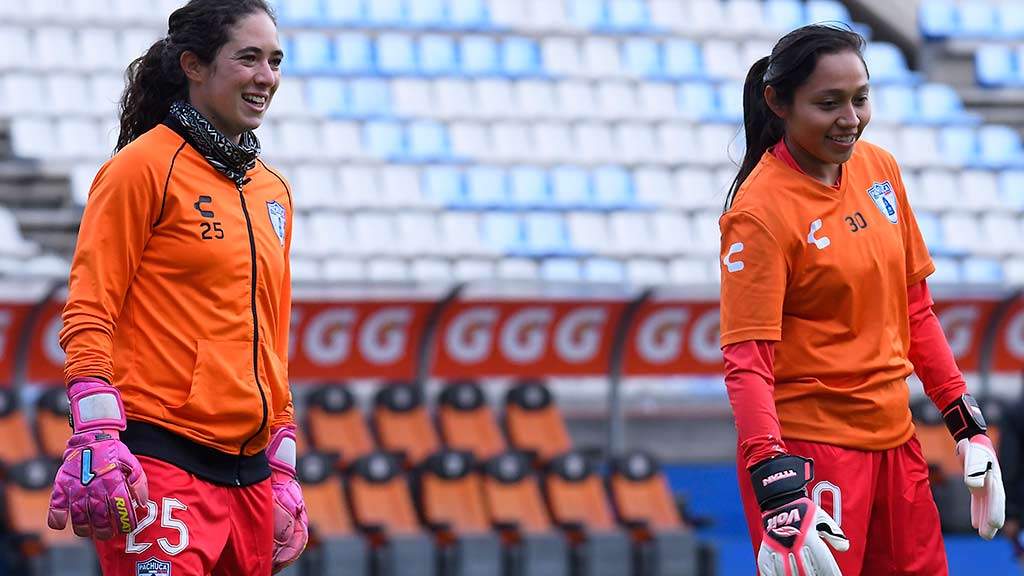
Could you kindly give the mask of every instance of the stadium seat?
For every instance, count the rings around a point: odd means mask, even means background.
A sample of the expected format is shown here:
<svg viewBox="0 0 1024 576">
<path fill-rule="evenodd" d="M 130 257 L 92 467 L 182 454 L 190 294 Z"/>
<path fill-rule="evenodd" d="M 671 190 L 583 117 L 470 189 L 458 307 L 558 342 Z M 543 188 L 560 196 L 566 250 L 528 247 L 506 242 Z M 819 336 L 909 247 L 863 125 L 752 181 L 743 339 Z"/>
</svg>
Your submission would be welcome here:
<svg viewBox="0 0 1024 576">
<path fill-rule="evenodd" d="M 416 161 L 434 162 L 443 161 L 451 156 L 448 138 L 444 125 L 433 121 L 419 120 L 409 124 L 407 128 L 407 153 L 410 159 Z"/>
<path fill-rule="evenodd" d="M 371 2 L 364 2 L 365 18 L 368 23 L 372 26 L 378 26 L 384 28 L 393 27 L 397 27 L 405 22 L 405 7 L 402 0 L 374 0 Z"/>
<path fill-rule="evenodd" d="M 621 261 L 609 258 L 597 257 L 595 258 L 587 258 L 582 264 L 582 279 L 587 282 L 599 284 L 608 284 L 621 285 L 626 279 L 626 273 L 624 265 Z"/>
<path fill-rule="evenodd" d="M 958 126 L 947 126 L 939 129 L 939 142 L 940 156 L 943 161 L 953 166 L 966 166 L 974 163 L 978 156 L 978 135 L 974 128 Z"/>
<path fill-rule="evenodd" d="M 337 465 L 346 469 L 359 458 L 375 450 L 374 443 L 363 414 L 352 393 L 343 383 L 323 385 L 313 390 L 308 397 L 308 406 L 306 412 L 306 429 L 312 446 L 319 452 L 334 455 Z"/>
<path fill-rule="evenodd" d="M 524 248 L 530 255 L 545 256 L 571 255 L 572 251 L 568 241 L 568 235 L 564 218 L 559 212 L 531 212 L 524 215 L 523 228 Z"/>
<path fill-rule="evenodd" d="M 653 39 L 634 37 L 625 40 L 622 47 L 622 56 L 623 68 L 627 75 L 639 78 L 656 77 L 662 75 L 662 67 L 660 47 Z"/>
<path fill-rule="evenodd" d="M 607 23 L 607 15 L 603 0 L 569 0 L 567 14 L 570 24 L 575 27 L 585 30 L 595 30 L 605 27 Z"/>
<path fill-rule="evenodd" d="M 362 118 L 388 117 L 392 114 L 391 103 L 391 95 L 389 86 L 384 80 L 371 78 L 359 78 L 351 81 L 349 85 L 349 98 L 347 107 L 350 114 Z M 366 149 L 371 152 L 376 152 L 377 148 L 367 144 Z M 371 130 L 380 130 L 384 128 L 375 127 Z M 367 128 L 368 133 L 371 128 Z"/>
<path fill-rule="evenodd" d="M 507 550 L 506 563 L 508 576 L 560 576 L 569 574 L 567 547 L 563 535 L 555 530 L 550 520 L 535 476 L 532 472 L 529 459 L 525 454 L 518 452 L 504 452 L 487 461 L 483 470 L 482 491 L 491 523 L 501 534 Z"/>
<path fill-rule="evenodd" d="M 557 456 L 568 452 L 572 447 L 566 424 L 558 408 L 555 404 L 550 390 L 542 383 L 538 381 L 527 380 L 518 383 L 509 389 L 506 395 L 504 411 L 504 424 L 511 445 L 517 450 L 527 454 L 537 465 L 544 465 Z"/>
<path fill-rule="evenodd" d="M 9 481 L 4 485 L 5 507 L 7 514 L 7 528 L 21 555 L 25 560 L 30 574 L 56 574 L 71 576 L 93 576 L 93 566 L 96 562 L 94 548 L 89 540 L 75 536 L 69 522 L 64 530 L 52 530 L 47 525 L 47 512 L 54 478 L 60 463 L 60 458 L 40 457 L 22 462 L 8 469 L 7 474 Z M 66 418 L 64 425 L 68 428 Z"/>
<path fill-rule="evenodd" d="M 485 29 L 490 27 L 491 21 L 490 14 L 488 10 L 488 6 L 485 0 L 448 0 L 448 20 L 453 27 L 465 29 Z"/>
<path fill-rule="evenodd" d="M 704 77 L 704 61 L 701 49 L 696 43 L 691 40 L 683 38 L 675 38 L 666 41 L 663 46 L 663 73 L 670 78 L 680 80 L 690 80 Z"/>
<path fill-rule="evenodd" d="M 973 38 L 988 38 L 996 35 L 997 28 L 996 19 L 996 11 L 994 5 L 989 2 L 968 2 L 959 4 L 958 8 L 959 20 L 957 30 L 958 36 Z"/>
<path fill-rule="evenodd" d="M 845 5 L 838 0 L 807 0 L 805 7 L 805 23 L 840 22 L 850 24 L 854 23 Z"/>
<path fill-rule="evenodd" d="M 883 83 L 887 82 L 904 83 L 910 83 L 915 81 L 918 76 L 908 69 L 905 58 L 897 46 L 891 43 L 879 41 L 868 42 L 864 52 L 864 57 L 870 72 L 872 82 Z"/>
<path fill-rule="evenodd" d="M 458 69 L 458 62 L 456 52 L 456 47 L 452 38 L 434 34 L 430 34 L 420 37 L 418 50 L 420 55 L 419 69 L 421 73 L 431 76 L 444 76 L 454 74 Z M 416 2 L 409 6 L 418 6 L 422 3 Z M 430 1 L 422 4 L 430 5 Z M 440 5 L 440 0 L 435 3 Z"/>
<path fill-rule="evenodd" d="M 501 58 L 501 70 L 504 75 L 511 78 L 533 76 L 541 73 L 540 48 L 535 41 L 529 38 L 518 36 L 511 36 L 503 39 L 500 46 Z"/>
<path fill-rule="evenodd" d="M 0 445 L 0 469 L 5 470 L 13 465 L 38 456 L 38 450 L 24 413 L 18 406 L 17 397 L 12 388 L 0 388 L 0 438 L 5 439 Z"/>
<path fill-rule="evenodd" d="M 356 461 L 348 477 L 347 485 L 351 507 L 352 516 L 356 526 L 366 534 L 374 550 L 375 564 L 382 567 L 383 573 L 395 576 L 432 576 L 436 573 L 435 550 L 431 540 L 420 528 L 417 514 L 402 467 L 397 459 L 385 453 L 377 452 L 365 456 Z"/>
<path fill-rule="evenodd" d="M 763 8 L 764 20 L 768 27 L 776 31 L 784 33 L 799 27 L 805 22 L 804 7 L 802 3 L 798 0 L 765 0 Z"/>
<path fill-rule="evenodd" d="M 1019 212 L 1024 211 L 1024 170 L 1005 170 L 1000 173 L 999 177 L 1000 203 L 1008 209 Z"/>
<path fill-rule="evenodd" d="M 929 0 L 921 3 L 919 13 L 919 24 L 921 31 L 926 38 L 936 40 L 944 39 L 953 36 L 958 29 L 956 3 L 949 1 Z"/>
<path fill-rule="evenodd" d="M 479 384 L 471 381 L 457 381 L 447 385 L 439 396 L 437 411 L 438 425 L 446 446 L 450 449 L 470 452 L 477 461 L 482 462 L 506 450 L 507 447 L 499 426 Z"/>
<path fill-rule="evenodd" d="M 1014 64 L 1015 60 L 1011 47 L 1001 44 L 986 44 L 978 47 L 975 53 L 975 75 L 979 85 L 991 87 L 998 87 L 1015 84 L 1017 75 Z"/>
<path fill-rule="evenodd" d="M 929 277 L 929 281 L 935 284 L 953 285 L 963 281 L 960 263 L 955 259 L 949 257 L 935 256 L 933 259 L 936 269 L 932 276 Z"/>
<path fill-rule="evenodd" d="M 609 489 L 620 523 L 630 528 L 638 552 L 637 556 L 640 573 L 654 575 L 695 575 L 697 571 L 697 558 L 696 541 L 693 531 L 684 525 L 666 479 L 655 459 L 647 453 L 635 451 L 612 460 L 609 477 Z"/>
<path fill-rule="evenodd" d="M 548 505 L 555 523 L 564 530 L 573 548 L 572 560 L 574 573 L 583 576 L 620 576 L 631 572 L 631 551 L 629 539 L 616 525 L 609 500 L 600 478 L 595 472 L 592 463 L 580 453 L 571 452 L 554 459 L 549 465 L 544 482 Z"/>
<path fill-rule="evenodd" d="M 494 39 L 485 36 L 469 35 L 461 38 L 459 50 L 462 73 L 471 76 L 492 75 L 500 72 L 499 63 L 498 48 Z"/>
<path fill-rule="evenodd" d="M 577 259 L 571 258 L 547 258 L 541 263 L 540 274 L 541 281 L 556 283 L 579 283 L 582 279 L 582 273 L 580 263 Z"/>
<path fill-rule="evenodd" d="M 997 14 L 996 19 L 996 25 L 999 33 L 1005 38 L 1021 38 L 1024 33 L 1024 7 L 1018 3 L 1010 2 L 1003 2 L 996 5 Z"/>
<path fill-rule="evenodd" d="M 465 176 L 466 190 L 466 205 L 471 208 L 478 209 L 501 208 L 507 206 L 508 202 L 507 180 L 505 172 L 501 169 L 491 166 L 484 166 L 478 165 L 467 168 Z"/>
<path fill-rule="evenodd" d="M 308 451 L 297 457 L 296 466 L 297 477 L 301 485 L 309 522 L 309 545 L 300 559 L 302 573 L 315 574 L 329 574 L 336 566 L 345 566 L 347 573 L 362 576 L 368 574 L 369 560 L 366 542 L 355 532 L 348 504 L 342 489 L 341 478 L 334 473 L 335 455 Z"/>
<path fill-rule="evenodd" d="M 987 125 L 981 127 L 978 131 L 979 159 L 982 164 L 992 167 L 1018 167 L 1024 164 L 1024 147 L 1022 147 L 1020 136 L 1016 129 L 1001 125 Z"/>
<path fill-rule="evenodd" d="M 982 257 L 976 257 L 972 256 L 964 259 L 962 266 L 962 280 L 967 283 L 972 284 L 981 284 L 995 286 L 1001 285 L 1004 281 L 1004 276 L 1001 262 L 995 259 Z"/>
<path fill-rule="evenodd" d="M 386 75 L 397 75 L 414 73 L 418 68 L 416 47 L 411 36 L 405 34 L 391 33 L 383 33 L 376 38 L 375 52 L 376 58 L 377 72 Z"/>
<path fill-rule="evenodd" d="M 446 16 L 445 12 L 446 4 L 443 0 L 419 0 L 407 4 L 406 22 L 411 26 L 415 27 L 432 28 L 443 27 L 446 23 Z"/>
<path fill-rule="evenodd" d="M 54 458 L 61 458 L 72 432 L 69 423 L 70 406 L 68 401 L 66 389 L 62 384 L 44 390 L 37 399 L 36 408 L 35 429 L 42 455 Z"/>
<path fill-rule="evenodd" d="M 492 576 L 501 572 L 502 556 L 501 545 L 496 533 L 492 532 L 479 476 L 474 468 L 474 460 L 470 452 L 451 450 L 442 450 L 429 457 L 419 472 L 419 498 L 425 524 L 433 531 L 441 552 L 440 573 L 463 576 Z"/>
<path fill-rule="evenodd" d="M 334 40 L 334 68 L 342 73 L 355 74 L 367 73 L 376 68 L 373 59 L 374 47 L 372 41 L 367 35 L 356 32 L 344 32 L 336 36 Z M 335 4 L 357 5 L 357 3 L 346 0 L 335 0 Z"/>
<path fill-rule="evenodd" d="M 544 208 L 550 204 L 549 180 L 547 172 L 534 166 L 518 166 L 511 169 L 509 176 L 509 196 L 508 201 L 510 206 L 519 209 Z"/>
<path fill-rule="evenodd" d="M 364 148 L 370 156 L 383 160 L 397 160 L 403 158 L 406 152 L 406 144 L 404 132 L 402 125 L 394 121 L 374 120 L 364 124 Z"/>
<path fill-rule="evenodd" d="M 490 211 L 481 216 L 481 239 L 487 248 L 501 254 L 509 255 L 524 252 L 525 248 L 523 225 L 522 219 L 515 213 L 499 211 Z"/>
<path fill-rule="evenodd" d="M 441 443 L 438 434 L 424 405 L 421 391 L 413 383 L 395 382 L 382 384 L 375 396 L 373 416 L 374 427 L 381 449 L 401 455 L 401 461 L 408 467 L 417 466 L 440 448 Z"/>
<path fill-rule="evenodd" d="M 946 84 L 934 83 L 924 83 L 917 89 L 919 106 L 919 113 L 921 120 L 930 123 L 940 124 L 947 123 L 964 123 L 973 124 L 979 122 L 980 118 L 976 114 L 965 111 L 960 97 L 954 88 Z"/>
</svg>

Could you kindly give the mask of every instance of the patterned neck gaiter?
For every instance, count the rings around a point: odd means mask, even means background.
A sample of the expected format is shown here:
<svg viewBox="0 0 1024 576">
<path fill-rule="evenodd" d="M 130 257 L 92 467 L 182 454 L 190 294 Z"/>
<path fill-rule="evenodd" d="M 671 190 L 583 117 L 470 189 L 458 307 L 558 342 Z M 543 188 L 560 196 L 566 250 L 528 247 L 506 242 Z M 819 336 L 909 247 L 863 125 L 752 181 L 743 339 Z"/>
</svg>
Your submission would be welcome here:
<svg viewBox="0 0 1024 576">
<path fill-rule="evenodd" d="M 256 159 L 261 152 L 259 141 L 252 131 L 242 132 L 238 146 L 234 144 L 218 130 L 191 104 L 183 100 L 173 102 L 170 108 L 170 115 L 184 127 L 191 139 L 190 144 L 194 145 L 197 149 L 213 167 L 238 185 L 242 185 L 247 171 L 255 167 Z"/>
</svg>

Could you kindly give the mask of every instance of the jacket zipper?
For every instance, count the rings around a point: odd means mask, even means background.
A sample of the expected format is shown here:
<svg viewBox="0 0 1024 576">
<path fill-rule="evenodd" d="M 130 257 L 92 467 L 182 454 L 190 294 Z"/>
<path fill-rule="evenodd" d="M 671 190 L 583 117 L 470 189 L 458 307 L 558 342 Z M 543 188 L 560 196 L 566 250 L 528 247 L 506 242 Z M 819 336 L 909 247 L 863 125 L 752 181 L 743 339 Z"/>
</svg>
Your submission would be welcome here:
<svg viewBox="0 0 1024 576">
<path fill-rule="evenodd" d="M 268 409 L 267 400 L 259 381 L 258 365 L 259 343 L 259 329 L 256 299 L 257 289 L 257 260 L 255 240 L 252 224 L 243 192 L 243 184 L 250 180 L 246 179 L 241 183 L 236 182 L 236 187 L 238 191 L 241 205 L 246 221 L 249 238 L 251 261 L 251 308 L 254 329 L 253 338 L 253 357 L 254 377 L 262 404 L 262 421 L 257 431 L 244 442 L 240 448 L 236 462 L 235 477 L 236 486 L 241 486 L 240 468 L 246 446 L 262 432 L 267 425 Z"/>
</svg>

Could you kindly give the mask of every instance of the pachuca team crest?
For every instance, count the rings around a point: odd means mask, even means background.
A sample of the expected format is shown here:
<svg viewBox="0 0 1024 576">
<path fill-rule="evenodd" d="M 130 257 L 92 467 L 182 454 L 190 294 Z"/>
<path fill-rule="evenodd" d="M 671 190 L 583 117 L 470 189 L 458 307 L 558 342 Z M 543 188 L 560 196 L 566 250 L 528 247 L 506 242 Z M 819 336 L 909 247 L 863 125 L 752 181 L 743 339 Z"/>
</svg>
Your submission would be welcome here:
<svg viewBox="0 0 1024 576">
<path fill-rule="evenodd" d="M 898 223 L 898 208 L 896 195 L 891 183 L 887 180 L 881 183 L 875 182 L 871 188 L 867 191 L 873 201 L 881 212 L 890 222 L 894 224 Z"/>
<path fill-rule="evenodd" d="M 267 207 L 271 223 L 275 232 L 279 239 L 281 246 L 285 246 L 286 209 L 281 204 L 276 201 L 267 202 Z"/>
<path fill-rule="evenodd" d="M 162 561 L 154 557 L 144 561 L 140 561 L 136 563 L 136 570 L 137 576 L 171 576 L 171 563 L 166 561 Z"/>
</svg>

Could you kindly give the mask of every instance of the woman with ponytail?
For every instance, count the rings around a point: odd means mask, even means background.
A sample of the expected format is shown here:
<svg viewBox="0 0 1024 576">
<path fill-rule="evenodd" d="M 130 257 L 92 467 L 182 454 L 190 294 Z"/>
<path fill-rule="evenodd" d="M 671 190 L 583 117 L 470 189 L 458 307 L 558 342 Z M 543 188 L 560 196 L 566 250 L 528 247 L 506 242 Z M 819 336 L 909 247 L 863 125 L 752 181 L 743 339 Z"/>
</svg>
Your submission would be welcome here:
<svg viewBox="0 0 1024 576">
<path fill-rule="evenodd" d="M 295 477 L 295 427 L 286 367 L 291 299 L 289 264 L 293 208 L 289 183 L 260 159 L 260 144 L 252 131 L 259 127 L 279 85 L 282 52 L 272 12 L 264 0 L 192 0 L 169 16 L 167 34 L 128 66 L 116 153 L 97 173 L 86 204 L 72 267 L 59 342 L 66 353 L 65 375 L 74 428 L 51 495 L 48 525 L 63 530 L 69 520 L 76 535 L 93 536 L 104 575 L 171 574 L 178 576 L 274 574 L 297 559 L 309 536 L 302 494 Z"/>
<path fill-rule="evenodd" d="M 761 575 L 911 574 L 932 576 L 948 574 L 938 513 L 928 483 L 928 470 L 911 421 L 907 377 L 915 370 L 930 398 L 942 411 L 965 468 L 965 481 L 972 494 L 972 522 L 982 536 L 991 539 L 1004 522 L 1004 498 L 1000 469 L 978 405 L 970 395 L 936 317 L 925 278 L 935 270 L 910 206 L 897 163 L 887 151 L 859 139 L 871 116 L 869 76 L 862 54 L 864 39 L 847 29 L 813 24 L 790 32 L 749 69 L 744 88 L 744 130 L 747 148 L 721 217 L 721 334 L 727 387 L 737 426 L 739 486 Z"/>
</svg>

